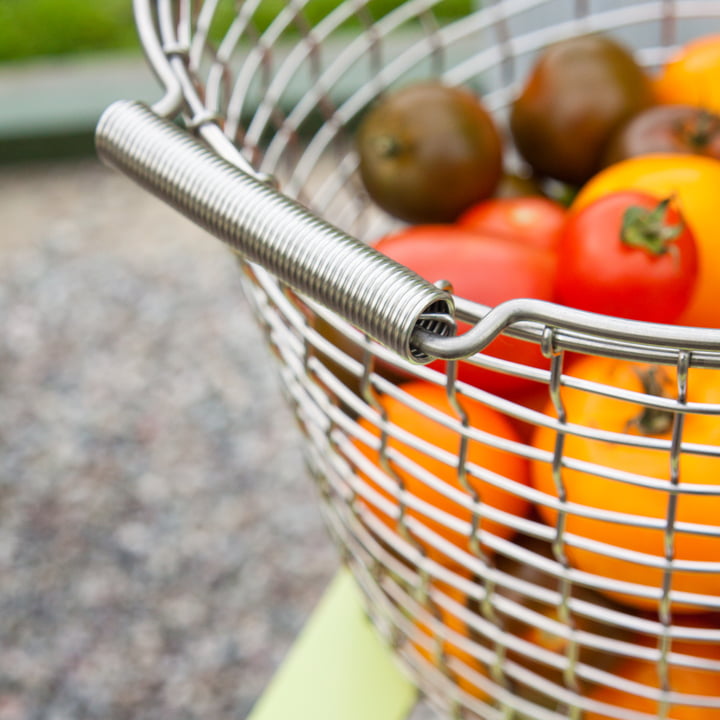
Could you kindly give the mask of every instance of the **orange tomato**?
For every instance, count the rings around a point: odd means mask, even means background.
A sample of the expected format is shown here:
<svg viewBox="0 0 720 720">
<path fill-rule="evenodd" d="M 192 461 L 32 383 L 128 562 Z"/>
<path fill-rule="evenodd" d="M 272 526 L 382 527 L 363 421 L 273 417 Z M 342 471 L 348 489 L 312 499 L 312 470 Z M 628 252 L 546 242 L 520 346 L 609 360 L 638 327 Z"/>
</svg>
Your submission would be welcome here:
<svg viewBox="0 0 720 720">
<path fill-rule="evenodd" d="M 472 511 L 427 483 L 421 472 L 431 473 L 442 487 L 470 498 L 471 494 L 463 485 L 457 466 L 461 442 L 460 433 L 414 409 L 404 402 L 385 395 L 379 399 L 391 424 L 427 444 L 428 448 L 415 448 L 399 437 L 388 438 L 388 449 L 401 453 L 418 468 L 402 467 L 396 462 L 391 463 L 394 471 L 407 492 L 450 516 L 454 516 L 468 523 L 472 521 Z M 498 475 L 519 488 L 529 483 L 529 467 L 526 458 L 471 438 L 467 448 L 467 461 Z M 529 510 L 529 502 L 512 491 L 476 476 L 468 467 L 467 483 L 478 496 L 481 503 L 517 515 L 525 515 Z M 459 401 L 467 414 L 470 425 L 503 440 L 518 441 L 517 433 L 504 415 L 468 397 L 459 397 Z M 450 419 L 457 419 L 457 415 L 450 405 L 445 388 L 425 381 L 414 381 L 401 386 L 411 397 L 427 404 L 431 409 L 445 414 Z M 468 537 L 417 509 L 407 507 L 407 515 L 420 521 L 440 536 L 465 549 L 470 547 Z M 503 522 L 481 518 L 480 528 L 500 537 L 508 539 L 515 531 Z M 379 451 L 357 440 L 355 444 L 368 459 L 381 468 Z M 395 527 L 397 521 L 367 502 L 368 507 L 390 526 Z M 361 473 L 366 482 L 385 497 L 396 502 L 390 493 Z M 376 425 L 362 418 L 359 424 L 377 437 L 381 434 Z M 439 552 L 431 543 L 419 540 L 429 553 L 436 557 Z M 449 454 L 447 459 L 439 459 L 430 455 L 435 448 Z"/>
<path fill-rule="evenodd" d="M 574 212 L 603 196 L 619 190 L 641 190 L 660 197 L 674 196 L 679 210 L 695 235 L 699 254 L 699 273 L 691 300 L 677 324 L 707 327 L 720 327 L 720 305 L 717 301 L 717 290 L 720 285 L 720 245 L 717 228 L 717 189 L 720 185 L 720 161 L 706 157 L 685 155 L 664 155 L 634 157 L 610 166 L 596 175 L 582 188 L 569 211 Z"/>
<path fill-rule="evenodd" d="M 668 450 L 635 446 L 621 442 L 625 436 L 629 442 L 642 437 L 670 440 L 672 419 L 669 414 L 645 409 L 637 404 L 565 386 L 561 392 L 568 423 L 592 431 L 602 430 L 623 434 L 619 441 L 601 440 L 568 433 L 564 436 L 563 456 L 565 460 L 560 473 L 568 502 L 594 509 L 624 513 L 636 517 L 666 519 L 669 511 L 671 459 Z M 673 550 L 676 561 L 720 561 L 720 536 L 696 534 L 677 526 L 677 523 L 694 523 L 714 527 L 720 526 L 720 457 L 686 452 L 679 456 L 679 483 L 705 484 L 717 487 L 708 495 L 678 492 Z M 573 367 L 574 376 L 633 391 L 672 396 L 677 382 L 675 368 L 658 368 L 643 364 L 589 357 L 578 360 Z M 566 516 L 566 532 L 589 540 L 603 542 L 623 550 L 643 553 L 658 561 L 665 557 L 665 531 L 661 528 L 639 527 L 610 518 L 597 519 L 570 512 Z M 580 548 L 568 543 L 566 549 L 568 559 L 577 568 L 607 578 L 641 584 L 657 589 L 663 586 L 663 569 L 643 563 L 643 558 L 611 557 L 599 549 Z M 720 419 L 715 415 L 687 413 L 682 438 L 683 442 L 720 446 Z M 720 403 L 720 371 L 690 368 L 688 384 L 688 402 Z M 672 590 L 720 596 L 720 574 L 685 571 L 673 571 Z M 597 475 L 591 468 L 569 468 L 570 460 L 597 465 L 599 474 L 610 468 L 656 479 L 660 484 L 659 490 Z M 531 470 L 533 487 L 554 498 L 559 497 L 550 462 L 534 461 Z M 644 609 L 656 609 L 656 600 L 625 593 L 618 590 L 607 594 L 622 602 Z M 553 428 L 539 426 L 533 438 L 535 447 L 553 451 L 558 434 Z M 558 511 L 540 503 L 538 511 L 549 524 L 557 524 Z M 675 602 L 673 610 L 686 612 L 699 607 Z M 549 406 L 546 413 L 555 414 Z"/>
<path fill-rule="evenodd" d="M 704 108 L 713 112 L 720 112 L 720 34 L 712 34 L 695 39 L 685 44 L 665 63 L 655 81 L 655 89 L 659 102 L 666 104 L 686 104 Z"/>
<path fill-rule="evenodd" d="M 669 684 L 673 693 L 711 698 L 716 702 L 720 701 L 720 671 L 711 669 L 688 667 L 673 663 L 669 670 Z M 650 716 L 660 716 L 660 706 L 657 700 L 632 693 L 628 691 L 604 686 L 598 686 L 588 695 L 590 699 L 628 710 L 646 713 Z M 660 688 L 660 679 L 657 665 L 652 662 L 636 659 L 629 659 L 621 666 L 615 669 L 614 673 L 625 680 L 640 684 L 652 689 Z M 720 708 L 705 708 L 695 705 L 674 702 L 669 707 L 667 717 L 676 720 L 720 720 Z M 720 661 L 720 647 L 714 644 L 684 641 L 674 641 L 671 647 L 672 652 L 712 660 L 716 662 Z M 616 716 L 602 713 L 585 711 L 583 720 L 606 720 Z"/>
</svg>

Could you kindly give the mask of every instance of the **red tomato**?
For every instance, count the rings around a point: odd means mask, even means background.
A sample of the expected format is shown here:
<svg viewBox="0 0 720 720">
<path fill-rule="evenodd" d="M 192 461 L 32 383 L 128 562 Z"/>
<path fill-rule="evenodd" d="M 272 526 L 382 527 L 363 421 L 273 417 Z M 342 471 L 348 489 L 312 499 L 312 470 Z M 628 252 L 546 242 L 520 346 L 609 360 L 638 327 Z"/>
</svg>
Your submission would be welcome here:
<svg viewBox="0 0 720 720">
<path fill-rule="evenodd" d="M 552 300 L 555 270 L 555 255 L 549 251 L 453 225 L 421 225 L 408 228 L 382 238 L 375 244 L 378 250 L 413 270 L 429 281 L 447 280 L 452 283 L 454 295 L 492 307 L 509 299 L 522 297 Z M 497 372 L 461 362 L 458 368 L 458 379 L 492 391 L 510 393 L 534 387 L 534 382 L 511 375 Z M 549 363 L 536 344 L 500 335 L 484 352 L 494 356 L 536 367 L 547 368 Z M 439 369 L 445 369 L 445 361 L 436 361 L 430 365 Z M 463 333 L 468 327 L 461 324 L 457 332 Z"/>
<path fill-rule="evenodd" d="M 476 204 L 463 213 L 457 221 L 459 225 L 486 233 L 508 238 L 537 247 L 553 250 L 557 247 L 567 211 L 562 205 L 548 198 L 537 196 L 523 197 L 493 198 Z"/>
<path fill-rule="evenodd" d="M 675 323 L 688 305 L 698 273 L 698 251 L 693 233 L 671 200 L 661 200 L 656 196 L 638 191 L 621 191 L 608 194 L 576 212 L 570 214 L 561 238 L 558 255 L 557 290 L 558 301 L 569 306 L 620 317 L 662 323 Z"/>
</svg>

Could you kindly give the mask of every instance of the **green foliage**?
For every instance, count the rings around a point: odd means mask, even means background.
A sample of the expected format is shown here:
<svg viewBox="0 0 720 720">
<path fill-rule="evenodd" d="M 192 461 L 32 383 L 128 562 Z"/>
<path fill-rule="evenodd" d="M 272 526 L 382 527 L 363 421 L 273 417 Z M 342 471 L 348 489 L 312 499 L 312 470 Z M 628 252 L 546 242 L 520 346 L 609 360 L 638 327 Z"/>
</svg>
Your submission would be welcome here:
<svg viewBox="0 0 720 720">
<path fill-rule="evenodd" d="M 138 42 L 132 19 L 132 9 L 130 0 L 0 0 L 0 60 L 20 59 L 40 55 L 51 55 L 108 49 L 138 47 Z"/>
<path fill-rule="evenodd" d="M 139 46 L 133 22 L 131 0 L 0 0 L 0 61 L 19 59 L 35 56 L 56 55 L 92 51 L 135 48 Z M 254 16 L 254 23 L 258 30 L 263 31 L 289 4 L 284 0 L 263 0 Z M 235 14 L 238 0 L 220 0 L 210 35 L 217 39 L 227 28 Z M 309 0 L 303 11 L 304 21 L 314 25 L 336 7 L 342 0 Z M 472 0 L 440 0 L 434 11 L 440 17 L 456 17 L 467 12 L 472 5 Z M 379 18 L 401 4 L 403 0 L 370 0 L 368 7 L 370 17 Z M 297 27 L 294 23 L 291 30 Z"/>
<path fill-rule="evenodd" d="M 265 30 L 270 24 L 289 4 L 286 0 L 263 0 L 253 16 L 254 24 L 259 31 Z M 303 20 L 312 25 L 316 24 L 340 4 L 343 0 L 308 0 L 302 10 Z M 455 18 L 468 13 L 473 8 L 473 0 L 440 0 L 435 6 L 433 11 L 439 18 Z M 374 19 L 379 18 L 403 4 L 404 0 L 368 0 L 367 7 L 367 17 Z M 232 19 L 236 11 L 237 0 L 219 0 L 217 14 L 217 27 Z M 357 20 L 354 25 L 359 26 Z"/>
</svg>

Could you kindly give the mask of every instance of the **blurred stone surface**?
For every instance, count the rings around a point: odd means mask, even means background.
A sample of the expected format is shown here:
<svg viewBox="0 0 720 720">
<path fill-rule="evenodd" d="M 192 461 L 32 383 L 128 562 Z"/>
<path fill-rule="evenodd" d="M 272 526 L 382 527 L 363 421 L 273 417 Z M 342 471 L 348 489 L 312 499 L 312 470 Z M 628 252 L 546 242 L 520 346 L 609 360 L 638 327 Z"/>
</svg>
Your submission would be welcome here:
<svg viewBox="0 0 720 720">
<path fill-rule="evenodd" d="M 0 625 L 0 720 L 38 719 L 243 718 L 264 688 L 324 590 L 338 563 L 318 510 L 314 487 L 303 466 L 299 432 L 281 396 L 276 368 L 242 294 L 237 267 L 226 248 L 120 176 L 89 160 L 71 164 L 6 167 L 0 173 L 0 318 Z"/>
<path fill-rule="evenodd" d="M 300 434 L 281 393 L 277 367 L 245 300 L 236 263 L 224 246 L 130 182 L 92 160 L 0 168 L 0 463 L 0 720 L 235 720 L 245 717 L 274 674 L 338 567 L 338 556 L 323 525 L 313 484 L 304 466 Z M 420 702 L 411 720 L 430 720 L 436 715 Z"/>
</svg>

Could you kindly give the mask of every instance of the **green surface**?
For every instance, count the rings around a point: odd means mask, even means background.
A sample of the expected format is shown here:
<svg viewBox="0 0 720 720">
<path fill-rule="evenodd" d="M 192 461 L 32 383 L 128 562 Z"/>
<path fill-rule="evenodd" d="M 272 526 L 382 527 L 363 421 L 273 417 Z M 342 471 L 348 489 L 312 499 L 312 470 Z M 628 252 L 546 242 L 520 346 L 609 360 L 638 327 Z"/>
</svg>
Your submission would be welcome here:
<svg viewBox="0 0 720 720">
<path fill-rule="evenodd" d="M 247 720 L 383 720 L 402 720 L 409 714 L 416 702 L 416 690 L 399 668 L 371 625 L 362 608 L 358 587 L 347 570 L 340 570 L 283 664 Z"/>
</svg>

